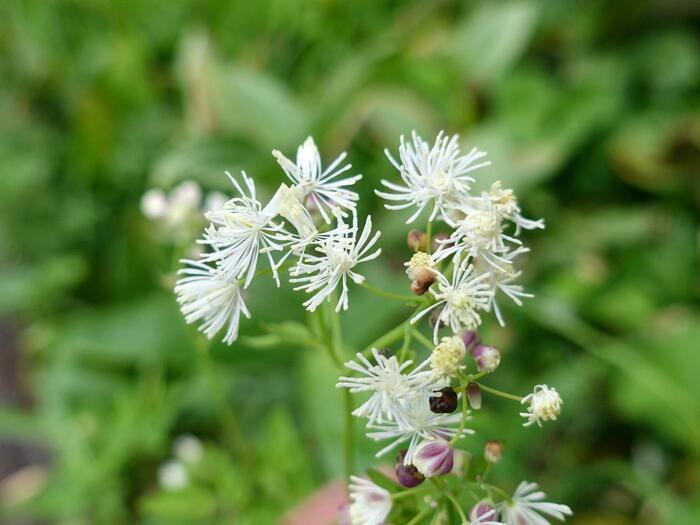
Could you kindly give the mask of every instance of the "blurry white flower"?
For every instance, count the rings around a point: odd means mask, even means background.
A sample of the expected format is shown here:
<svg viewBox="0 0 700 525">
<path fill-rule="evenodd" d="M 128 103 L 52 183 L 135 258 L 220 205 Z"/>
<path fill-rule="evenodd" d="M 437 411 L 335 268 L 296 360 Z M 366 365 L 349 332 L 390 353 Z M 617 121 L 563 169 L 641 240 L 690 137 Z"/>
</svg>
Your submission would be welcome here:
<svg viewBox="0 0 700 525">
<path fill-rule="evenodd" d="M 207 194 L 204 201 L 203 208 L 204 212 L 216 211 L 222 209 L 228 201 L 229 199 L 226 195 L 218 191 L 214 191 Z"/>
<path fill-rule="evenodd" d="M 223 341 L 230 344 L 237 338 L 240 317 L 241 313 L 250 319 L 250 314 L 243 300 L 237 280 L 228 278 L 219 270 L 201 262 L 190 260 L 184 260 L 187 266 L 178 272 L 186 276 L 177 281 L 175 288 L 178 302 L 187 323 L 203 321 L 199 329 L 210 339 L 223 328 L 227 327 Z"/>
<path fill-rule="evenodd" d="M 200 207 L 202 199 L 202 191 L 198 184 L 193 181 L 187 180 L 174 187 L 167 196 L 161 189 L 152 189 L 143 194 L 141 201 L 141 211 L 149 219 L 162 222 L 166 228 L 175 231 L 181 228 L 194 219 L 200 217 Z"/>
<path fill-rule="evenodd" d="M 226 172 L 237 191 L 239 196 L 227 201 L 223 208 L 208 212 L 205 217 L 212 222 L 205 232 L 203 243 L 211 245 L 214 251 L 204 256 L 206 262 L 216 262 L 223 275 L 230 280 L 245 278 L 244 288 L 248 287 L 255 273 L 259 254 L 266 253 L 276 281 L 280 285 L 272 252 L 283 248 L 276 240 L 283 230 L 281 225 L 275 224 L 270 220 L 275 216 L 257 201 L 255 185 L 252 179 L 242 172 L 243 187 L 230 173 Z"/>
<path fill-rule="evenodd" d="M 433 373 L 439 377 L 451 377 L 456 376 L 463 366 L 463 360 L 466 354 L 466 349 L 462 338 L 458 335 L 454 336 L 442 338 L 441 342 L 434 348 L 429 359 Z"/>
<path fill-rule="evenodd" d="M 391 495 L 388 491 L 366 479 L 352 476 L 349 488 L 349 495 L 351 502 L 349 509 L 350 520 L 353 525 L 382 525 L 384 521 L 391 511 L 392 505 Z"/>
<path fill-rule="evenodd" d="M 438 331 L 441 324 L 448 325 L 455 334 L 464 329 L 472 329 L 482 323 L 478 310 L 487 310 L 493 291 L 485 281 L 489 274 L 475 275 L 471 265 L 466 266 L 457 258 L 454 262 L 452 279 L 451 283 L 441 272 L 436 272 L 437 280 L 437 292 L 434 285 L 429 291 L 435 297 L 436 302 L 413 317 L 410 323 L 415 323 L 430 311 L 436 308 L 441 308 L 433 333 L 433 340 L 436 345 L 438 341 Z"/>
<path fill-rule="evenodd" d="M 520 525 L 524 524 L 545 525 L 549 525 L 549 520 L 545 517 L 552 517 L 564 521 L 566 517 L 573 514 L 570 508 L 566 505 L 546 502 L 542 501 L 547 495 L 543 492 L 538 490 L 538 485 L 535 483 L 521 482 L 517 488 L 511 500 L 499 503 L 498 508 L 502 515 L 502 518 L 507 525 Z"/>
<path fill-rule="evenodd" d="M 174 454 L 178 459 L 187 464 L 195 464 L 199 462 L 203 455 L 203 448 L 200 440 L 194 436 L 190 435 L 184 435 L 177 438 L 174 444 L 173 449 Z"/>
<path fill-rule="evenodd" d="M 397 399 L 396 402 L 402 405 L 400 409 L 396 411 L 397 420 L 374 424 L 369 424 L 367 436 L 375 441 L 386 440 L 393 440 L 390 444 L 378 452 L 376 456 L 381 456 L 400 444 L 409 442 L 405 460 L 406 464 L 412 463 L 414 454 L 419 442 L 426 440 L 449 440 L 456 436 L 462 417 L 460 413 L 449 414 L 431 412 L 429 398 L 431 393 L 422 393 L 418 395 Z M 462 435 L 472 434 L 473 430 L 464 428 Z"/>
<path fill-rule="evenodd" d="M 414 363 L 411 361 L 399 362 L 395 356 L 387 357 L 378 352 L 376 348 L 371 350 L 376 364 L 371 363 L 362 353 L 357 353 L 357 361 L 349 361 L 344 365 L 358 376 L 340 377 L 336 387 L 349 388 L 352 393 L 371 392 L 371 397 L 364 403 L 353 411 L 354 416 L 368 418 L 371 423 L 397 419 L 397 410 L 401 409 L 401 403 L 397 403 L 397 399 L 411 396 L 426 390 L 426 383 L 431 373 L 424 370 L 429 361 L 425 361 L 408 373 L 403 373 Z"/>
<path fill-rule="evenodd" d="M 318 239 L 314 244 L 314 253 L 306 253 L 290 272 L 293 277 L 289 281 L 300 285 L 294 289 L 315 294 L 303 304 L 310 311 L 314 311 L 342 283 L 342 290 L 335 310 L 348 309 L 348 290 L 347 281 L 348 277 L 358 284 L 362 283 L 365 278 L 352 270 L 360 263 L 372 260 L 380 255 L 381 248 L 371 252 L 380 235 L 379 230 L 372 236 L 372 223 L 370 215 L 366 219 L 364 227 L 358 238 L 357 214 L 353 211 L 353 223 L 350 229 L 338 228 L 335 233 Z"/>
<path fill-rule="evenodd" d="M 346 189 L 362 178 L 362 175 L 341 178 L 337 177 L 351 169 L 351 164 L 341 165 L 346 156 L 345 151 L 340 155 L 323 171 L 321 159 L 317 146 L 311 136 L 297 149 L 296 164 L 278 151 L 274 149 L 273 154 L 288 177 L 299 191 L 298 195 L 301 201 L 308 199 L 307 204 L 312 204 L 316 206 L 326 223 L 330 223 L 332 216 L 331 210 L 338 208 L 345 217 L 345 210 L 354 210 L 359 197 L 357 193 Z"/>
<path fill-rule="evenodd" d="M 541 421 L 556 420 L 561 411 L 563 401 L 555 388 L 551 388 L 544 384 L 535 386 L 534 391 L 530 394 L 522 399 L 522 404 L 529 404 L 527 412 L 519 414 L 528 420 L 523 426 L 529 426 L 536 422 L 541 427 Z"/>
<path fill-rule="evenodd" d="M 186 487 L 189 481 L 189 477 L 185 465 L 181 462 L 177 460 L 169 460 L 160 466 L 158 470 L 158 482 L 161 488 L 165 490 L 172 491 L 180 490 Z"/>
<path fill-rule="evenodd" d="M 168 206 L 168 201 L 164 191 L 158 188 L 153 188 L 144 193 L 141 199 L 140 204 L 143 215 L 152 220 L 156 220 L 162 218 L 166 213 Z"/>
<path fill-rule="evenodd" d="M 387 149 L 385 152 L 390 161 L 399 172 L 404 186 L 384 180 L 380 181 L 390 192 L 375 190 L 377 195 L 396 204 L 385 204 L 386 209 L 399 210 L 414 207 L 418 208 L 405 222 L 409 223 L 416 219 L 427 206 L 432 205 L 428 220 L 434 220 L 437 216 L 449 224 L 454 223 L 450 216 L 453 207 L 468 197 L 469 184 L 473 180 L 467 173 L 488 165 L 488 161 L 476 162 L 487 154 L 474 148 L 466 155 L 460 155 L 457 135 L 449 137 L 439 133 L 432 147 L 413 131 L 412 142 L 405 142 L 403 135 L 400 140 L 399 153 L 400 163 L 395 160 Z"/>
</svg>

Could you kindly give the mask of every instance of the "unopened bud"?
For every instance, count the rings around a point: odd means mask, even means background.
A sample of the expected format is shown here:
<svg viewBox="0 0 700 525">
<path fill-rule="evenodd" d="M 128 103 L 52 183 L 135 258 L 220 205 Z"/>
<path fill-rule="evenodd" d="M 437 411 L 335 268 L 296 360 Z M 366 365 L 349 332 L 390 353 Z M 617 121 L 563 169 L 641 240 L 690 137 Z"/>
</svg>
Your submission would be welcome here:
<svg viewBox="0 0 700 525">
<path fill-rule="evenodd" d="M 411 229 L 408 233 L 407 238 L 407 244 L 410 250 L 415 251 L 413 252 L 424 251 L 426 248 L 426 234 L 419 230 L 415 229 Z"/>
<path fill-rule="evenodd" d="M 452 413 L 457 409 L 458 403 L 458 396 L 454 389 L 450 387 L 446 387 L 439 390 L 440 394 L 439 396 L 433 396 L 429 398 L 430 410 L 434 413 Z"/>
<path fill-rule="evenodd" d="M 479 410 L 481 407 L 482 399 L 482 395 L 480 387 L 475 383 L 469 383 L 466 389 L 467 398 L 472 409 Z"/>
<path fill-rule="evenodd" d="M 475 347 L 480 344 L 480 338 L 478 332 L 471 330 L 465 330 L 460 333 L 460 337 L 461 337 L 464 344 L 467 352 L 472 352 Z"/>
<path fill-rule="evenodd" d="M 481 523 L 496 522 L 497 515 L 496 510 L 493 504 L 490 500 L 482 500 L 473 507 L 472 508 L 469 513 L 469 522 L 476 524 Z"/>
<path fill-rule="evenodd" d="M 430 477 L 447 474 L 452 471 L 454 460 L 454 452 L 447 441 L 441 440 L 435 441 L 425 441 L 418 446 L 413 458 L 413 463 L 420 473 L 426 477 Z"/>
<path fill-rule="evenodd" d="M 407 465 L 404 463 L 407 450 L 402 450 L 397 457 L 397 463 L 395 466 L 395 473 L 398 480 L 401 485 L 408 488 L 412 488 L 421 484 L 425 478 L 423 474 L 421 474 L 415 466 L 411 464 Z"/>
<path fill-rule="evenodd" d="M 429 288 L 436 280 L 436 273 L 434 269 L 432 260 L 428 254 L 424 252 L 418 251 L 412 257 L 406 264 L 406 273 L 412 282 L 411 289 L 416 295 L 422 295 L 426 293 Z"/>
<path fill-rule="evenodd" d="M 479 371 L 491 373 L 499 366 L 501 358 L 500 351 L 494 347 L 481 344 L 477 344 L 471 352 L 475 360 Z"/>
<path fill-rule="evenodd" d="M 446 233 L 437 233 L 433 238 L 431 243 L 432 251 L 435 252 L 440 248 L 444 248 L 448 247 L 451 243 L 447 242 L 450 237 L 450 235 Z"/>
<path fill-rule="evenodd" d="M 486 461 L 493 464 L 498 463 L 501 461 L 503 450 L 503 443 L 499 441 L 492 440 L 486 442 L 484 449 L 484 457 Z"/>
</svg>

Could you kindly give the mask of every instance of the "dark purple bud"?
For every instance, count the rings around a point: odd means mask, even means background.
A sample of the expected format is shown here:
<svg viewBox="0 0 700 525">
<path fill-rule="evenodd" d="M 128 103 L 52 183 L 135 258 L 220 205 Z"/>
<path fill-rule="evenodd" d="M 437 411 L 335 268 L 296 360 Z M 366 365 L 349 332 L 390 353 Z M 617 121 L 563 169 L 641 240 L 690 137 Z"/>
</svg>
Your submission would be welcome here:
<svg viewBox="0 0 700 525">
<path fill-rule="evenodd" d="M 395 473 L 398 480 L 401 485 L 408 488 L 412 488 L 419 485 L 424 481 L 425 477 L 418 471 L 416 467 L 410 464 L 405 466 L 404 461 L 407 450 L 402 450 L 397 456 L 397 463 L 395 466 Z"/>
<path fill-rule="evenodd" d="M 454 389 L 450 387 L 446 387 L 439 390 L 440 396 L 433 396 L 429 398 L 430 410 L 435 413 L 452 413 L 457 409 L 458 403 L 458 396 Z"/>
</svg>

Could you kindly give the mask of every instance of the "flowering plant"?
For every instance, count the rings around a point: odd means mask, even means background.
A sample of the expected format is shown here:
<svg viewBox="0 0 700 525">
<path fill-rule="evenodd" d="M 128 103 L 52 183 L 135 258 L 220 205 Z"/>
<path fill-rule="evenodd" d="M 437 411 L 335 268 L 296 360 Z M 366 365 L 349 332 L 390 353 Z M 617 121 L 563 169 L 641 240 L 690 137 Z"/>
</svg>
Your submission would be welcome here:
<svg viewBox="0 0 700 525">
<path fill-rule="evenodd" d="M 432 146 L 414 132 L 409 142 L 401 138 L 398 159 L 386 152 L 402 182 L 382 180 L 383 190 L 376 191 L 388 210 L 408 211 L 407 225 L 426 217 L 425 231 L 409 230 L 407 242 L 414 253 L 405 264 L 412 295 L 397 295 L 369 285 L 358 267 L 382 255 L 370 215 L 360 221 L 356 207 L 360 196 L 349 188 L 362 177 L 351 174 L 343 153 L 325 168 L 312 137 L 299 146 L 295 162 L 278 151 L 272 152 L 290 182 L 281 184 L 267 204 L 259 201 L 254 181 L 243 172 L 238 178 L 228 174 L 237 195 L 204 215 L 209 222 L 199 243 L 207 248 L 196 258 L 185 260 L 175 291 L 187 323 L 196 323 L 209 339 L 220 333 L 228 345 L 237 340 L 240 316 L 252 316 L 245 303 L 245 291 L 259 278 L 270 274 L 278 286 L 285 270 L 294 289 L 308 294 L 303 307 L 318 314 L 312 328 L 341 371 L 337 386 L 344 390 L 348 413 L 346 459 L 350 503 L 340 520 L 356 525 L 378 525 L 384 523 L 421 523 L 433 515 L 432 523 L 547 524 L 549 518 L 563 519 L 572 513 L 567 506 L 547 502 L 535 483 L 522 482 L 511 496 L 486 481 L 490 466 L 500 461 L 502 443 L 487 441 L 483 460 L 470 459 L 459 447 L 461 440 L 475 432 L 468 427 L 473 412 L 482 408 L 482 393 L 509 398 L 525 405 L 525 427 L 556 419 L 563 403 L 556 389 L 539 384 L 524 398 L 491 388 L 481 380 L 498 369 L 502 357 L 495 347 L 481 343 L 478 331 L 483 315 L 493 312 L 501 326 L 505 320 L 498 303 L 502 295 L 521 306 L 523 298 L 533 297 L 517 284 L 519 256 L 529 251 L 520 238 L 522 230 L 543 229 L 544 221 L 524 219 L 514 193 L 495 182 L 487 193 L 472 193 L 473 173 L 489 165 L 485 153 L 475 148 L 462 155 L 457 136 L 438 135 Z M 405 320 L 347 362 L 338 315 L 350 305 L 349 289 L 353 282 L 388 300 L 398 300 L 415 310 Z M 394 479 L 372 469 L 367 480 L 353 471 L 352 415 L 365 422 L 367 438 L 382 443 L 376 457 L 398 450 Z M 449 228 L 449 234 L 431 235 L 437 223 Z"/>
</svg>

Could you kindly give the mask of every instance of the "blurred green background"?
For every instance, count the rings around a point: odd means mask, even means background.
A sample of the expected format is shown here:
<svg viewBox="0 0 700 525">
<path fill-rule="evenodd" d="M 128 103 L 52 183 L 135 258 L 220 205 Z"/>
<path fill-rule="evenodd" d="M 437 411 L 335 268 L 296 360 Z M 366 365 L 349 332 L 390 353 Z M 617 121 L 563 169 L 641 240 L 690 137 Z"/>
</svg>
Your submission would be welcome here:
<svg viewBox="0 0 700 525">
<path fill-rule="evenodd" d="M 270 524 L 341 471 L 341 414 L 334 369 L 321 352 L 307 346 L 301 296 L 262 281 L 251 286 L 247 301 L 254 315 L 235 346 L 199 350 L 171 295 L 173 260 L 182 255 L 189 232 L 174 237 L 141 215 L 139 200 L 149 187 L 170 188 L 190 178 L 209 191 L 229 191 L 223 171 L 247 169 L 268 197 L 284 177 L 269 153 L 275 147 L 290 156 L 307 134 L 313 134 L 327 160 L 345 149 L 360 173 L 361 214 L 372 212 L 383 234 L 384 257 L 366 268 L 369 281 L 399 291 L 408 289 L 401 263 L 408 258 L 402 214 L 386 214 L 372 192 L 382 177 L 396 177 L 381 151 L 415 128 L 429 138 L 442 128 L 489 152 L 493 167 L 480 173 L 481 187 L 498 177 L 518 191 L 526 216 L 546 218 L 548 229 L 528 236 L 527 287 L 538 295 L 519 310 L 507 308 L 505 330 L 488 321 L 483 336 L 505 352 L 493 385 L 524 393 L 536 382 L 556 385 L 566 402 L 560 420 L 541 429 L 522 429 L 516 406 L 495 401 L 474 420 L 479 431 L 467 446 L 477 455 L 486 439 L 505 438 L 506 456 L 493 475 L 509 489 L 522 479 L 537 480 L 554 500 L 570 504 L 576 524 L 700 524 L 700 283 L 698 279 L 700 180 L 700 4 L 692 0 L 542 1 L 495 2 L 334 0 L 180 1 L 6 0 L 0 8 L 0 522 L 11 524 Z M 343 320 L 348 348 L 360 348 L 408 314 L 400 305 L 379 303 L 355 288 Z M 157 480 L 178 436 L 195 434 L 205 447 L 185 489 L 170 491 Z M 359 464 L 369 465 L 375 445 L 357 436 Z"/>
</svg>

